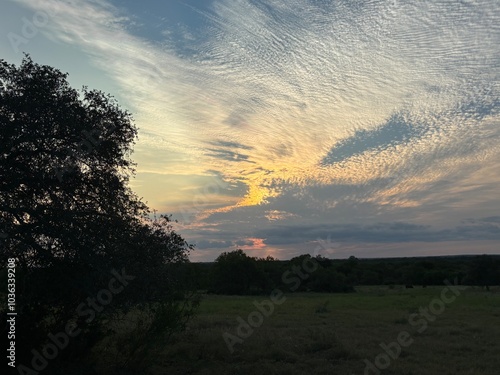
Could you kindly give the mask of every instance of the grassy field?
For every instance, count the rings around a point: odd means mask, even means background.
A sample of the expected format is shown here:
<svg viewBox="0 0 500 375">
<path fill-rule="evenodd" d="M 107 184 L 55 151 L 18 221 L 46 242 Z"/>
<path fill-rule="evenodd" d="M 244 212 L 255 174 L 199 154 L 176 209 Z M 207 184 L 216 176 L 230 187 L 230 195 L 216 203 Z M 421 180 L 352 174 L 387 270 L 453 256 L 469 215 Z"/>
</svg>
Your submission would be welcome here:
<svg viewBox="0 0 500 375">
<path fill-rule="evenodd" d="M 197 315 L 190 323 L 187 331 L 175 337 L 173 345 L 167 348 L 158 359 L 155 374 L 363 374 L 367 365 L 365 359 L 381 366 L 383 374 L 441 374 L 485 374 L 497 375 L 500 370 L 500 288 L 487 292 L 477 288 L 469 288 L 455 296 L 450 290 L 442 297 L 443 287 L 406 289 L 397 286 L 392 289 L 385 287 L 358 288 L 357 293 L 347 294 L 285 294 L 286 300 L 280 305 L 274 305 L 274 312 L 264 319 L 261 326 L 253 329 L 252 333 L 234 345 L 234 353 L 230 352 L 223 338 L 225 331 L 237 338 L 238 316 L 247 321 L 250 313 L 257 310 L 253 303 L 270 298 L 265 296 L 238 297 L 234 296 L 204 296 Z M 403 331 L 404 346 L 399 354 L 395 343 Z M 381 347 L 382 342 L 392 348 L 393 359 Z M 374 367 L 366 374 L 377 374 L 379 370 Z M 259 314 L 254 314 L 254 324 L 258 323 Z M 423 316 L 421 308 L 431 309 Z"/>
</svg>

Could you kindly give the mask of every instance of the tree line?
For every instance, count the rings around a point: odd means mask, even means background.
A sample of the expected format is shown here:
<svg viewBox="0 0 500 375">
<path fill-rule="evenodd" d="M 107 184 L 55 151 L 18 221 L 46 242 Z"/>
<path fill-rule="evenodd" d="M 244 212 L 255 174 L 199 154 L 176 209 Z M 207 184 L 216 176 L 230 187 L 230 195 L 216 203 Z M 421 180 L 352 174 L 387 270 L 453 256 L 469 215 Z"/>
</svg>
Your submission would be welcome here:
<svg viewBox="0 0 500 375">
<path fill-rule="evenodd" d="M 221 253 L 214 262 L 186 264 L 186 282 L 194 283 L 193 287 L 210 293 L 236 295 L 266 294 L 276 288 L 292 282 L 293 277 L 300 278 L 300 283 L 291 291 L 302 292 L 353 292 L 356 286 L 365 285 L 402 285 L 410 287 L 424 287 L 434 285 L 443 285 L 445 280 L 454 281 L 464 285 L 474 285 L 488 288 L 493 285 L 500 285 L 500 256 L 488 255 L 468 256 L 430 257 L 369 259 L 359 259 L 353 256 L 346 259 L 329 259 L 321 256 L 301 255 L 288 260 L 279 260 L 269 256 L 265 258 L 251 257 L 241 250 Z M 302 278 L 298 267 L 306 261 L 314 265 L 314 272 L 305 272 Z"/>
</svg>

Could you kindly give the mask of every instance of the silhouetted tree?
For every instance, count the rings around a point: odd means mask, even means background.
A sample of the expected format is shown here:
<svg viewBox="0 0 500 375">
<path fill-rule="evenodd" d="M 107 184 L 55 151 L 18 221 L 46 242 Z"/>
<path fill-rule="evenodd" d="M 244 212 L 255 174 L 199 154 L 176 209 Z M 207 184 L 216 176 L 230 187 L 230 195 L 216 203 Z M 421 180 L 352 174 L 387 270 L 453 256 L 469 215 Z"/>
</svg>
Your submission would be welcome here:
<svg viewBox="0 0 500 375">
<path fill-rule="evenodd" d="M 231 252 L 224 252 L 218 256 L 214 263 L 213 272 L 214 289 L 216 293 L 227 294 L 250 294 L 263 292 L 262 286 L 265 276 L 262 271 L 258 269 L 255 258 L 248 256 L 243 250 L 239 249 Z"/>
<path fill-rule="evenodd" d="M 168 217 L 150 221 L 148 208 L 130 189 L 127 184 L 134 171 L 130 156 L 137 131 L 130 113 L 121 109 L 113 98 L 98 91 L 88 90 L 76 91 L 68 85 L 67 75 L 51 67 L 38 65 L 27 55 L 18 68 L 0 59 L 0 229 L 2 240 L 0 262 L 5 266 L 9 257 L 15 259 L 18 278 L 17 291 L 17 343 L 18 363 L 31 364 L 31 349 L 40 350 L 48 339 L 48 333 L 64 332 L 67 322 L 75 322 L 82 331 L 49 365 L 52 373 L 70 373 L 68 363 L 77 363 L 88 355 L 92 346 L 108 332 L 110 326 L 101 323 L 138 305 L 150 315 L 143 322 L 142 333 L 147 335 L 148 344 L 182 327 L 192 312 L 194 300 L 188 299 L 182 285 L 177 278 L 179 265 L 188 262 L 187 255 L 191 248 L 172 228 Z M 108 285 L 113 276 L 111 269 L 129 276 L 123 283 L 124 291 L 112 296 L 112 303 L 95 311 L 93 318 L 76 310 Z M 132 356 L 145 353 L 146 341 L 138 340 L 132 346 L 119 348 Z"/>
<path fill-rule="evenodd" d="M 466 279 L 466 283 L 470 285 L 476 285 L 484 287 L 488 290 L 491 285 L 496 285 L 500 284 L 500 271 L 499 262 L 487 255 L 482 255 L 475 258 L 469 268 L 469 271 Z"/>
</svg>

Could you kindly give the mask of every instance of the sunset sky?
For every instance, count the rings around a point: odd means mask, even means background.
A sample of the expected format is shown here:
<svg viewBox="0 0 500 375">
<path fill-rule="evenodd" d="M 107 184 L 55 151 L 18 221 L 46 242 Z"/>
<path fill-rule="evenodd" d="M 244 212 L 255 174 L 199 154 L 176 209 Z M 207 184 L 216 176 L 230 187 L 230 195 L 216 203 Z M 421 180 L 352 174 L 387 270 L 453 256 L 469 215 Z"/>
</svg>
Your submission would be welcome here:
<svg viewBox="0 0 500 375">
<path fill-rule="evenodd" d="M 497 0 L 428 1 L 254 0 L 113 0 L 2 0 L 0 7 L 0 58 L 19 65 L 25 51 L 37 62 L 50 65 L 69 73 L 69 81 L 76 89 L 84 85 L 113 94 L 124 109 L 132 112 L 140 133 L 133 158 L 138 165 L 132 188 L 149 206 L 178 220 L 177 231 L 196 246 L 192 261 L 212 260 L 222 252 L 241 248 L 254 257 L 271 255 L 285 260 L 303 253 L 311 253 L 322 242 L 321 255 L 334 258 L 500 253 L 500 6 Z"/>
</svg>

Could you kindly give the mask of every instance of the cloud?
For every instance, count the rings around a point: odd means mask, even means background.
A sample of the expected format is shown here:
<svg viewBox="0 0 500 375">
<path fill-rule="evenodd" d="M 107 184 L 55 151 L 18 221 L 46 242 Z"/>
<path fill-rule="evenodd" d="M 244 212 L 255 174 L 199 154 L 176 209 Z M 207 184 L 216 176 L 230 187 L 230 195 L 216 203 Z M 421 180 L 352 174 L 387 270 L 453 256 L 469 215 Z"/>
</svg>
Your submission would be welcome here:
<svg viewBox="0 0 500 375">
<path fill-rule="evenodd" d="M 241 174 L 241 160 L 248 164 L 244 169 L 252 175 L 247 183 L 265 199 L 271 193 L 264 188 L 271 177 L 260 172 L 260 168 L 271 171 L 272 178 L 299 184 L 336 183 L 354 174 L 367 181 L 398 169 L 412 155 L 469 136 L 472 130 L 460 123 L 473 105 L 475 113 L 494 114 L 498 108 L 498 87 L 491 84 L 490 71 L 498 61 L 498 32 L 489 27 L 496 19 L 493 2 L 458 7 L 450 17 L 447 7 L 430 4 L 416 6 L 400 2 L 342 3 L 314 3 L 304 0 L 296 0 L 281 4 L 269 1 L 246 2 L 218 0 L 202 8 L 190 7 L 192 14 L 206 22 L 181 32 L 189 35 L 191 54 L 181 53 L 176 46 L 179 38 L 178 24 L 161 24 L 165 40 L 146 40 L 131 33 L 141 21 L 125 9 L 105 1 L 91 3 L 75 1 L 70 4 L 59 2 L 51 37 L 81 47 L 92 57 L 97 65 L 120 83 L 138 114 L 142 136 L 140 146 L 155 145 L 165 151 L 182 154 L 192 161 L 189 170 L 219 169 L 231 179 Z M 24 5 L 42 9 L 46 2 L 20 0 Z M 347 160 L 348 163 L 337 169 L 317 168 Z M 234 144 L 244 144 L 248 153 L 236 152 Z M 374 151 L 385 151 L 382 164 Z M 425 139 L 416 136 L 422 128 L 427 130 Z M 216 150 L 206 144 L 219 144 Z"/>
<path fill-rule="evenodd" d="M 217 149 L 209 148 L 208 147 L 206 155 L 211 157 L 223 159 L 223 160 L 241 162 L 256 163 L 249 160 L 248 160 L 250 156 L 248 155 L 235 152 L 221 148 Z"/>
<path fill-rule="evenodd" d="M 233 149 L 237 149 L 252 150 L 253 148 L 254 147 L 244 145 L 236 142 L 225 141 L 219 140 L 218 141 L 214 141 L 210 142 L 210 144 L 221 147 L 225 147 Z"/>
<path fill-rule="evenodd" d="M 360 155 L 367 151 L 373 151 L 386 149 L 398 145 L 415 141 L 417 137 L 420 137 L 425 130 L 421 128 L 412 126 L 406 122 L 403 118 L 397 115 L 393 115 L 387 122 L 378 128 L 371 130 L 357 130 L 354 135 L 343 140 L 333 147 L 326 156 L 322 159 L 321 164 L 326 165 L 337 163 L 348 159 L 353 156 Z"/>
<path fill-rule="evenodd" d="M 500 216 L 490 216 L 492 217 L 488 217 L 480 219 L 480 221 L 486 222 L 489 223 L 500 223 Z"/>
<path fill-rule="evenodd" d="M 212 248 L 227 248 L 233 245 L 234 244 L 230 241 L 215 241 L 199 240 L 194 243 L 197 246 L 195 247 L 201 249 Z"/>
<path fill-rule="evenodd" d="M 369 225 L 363 225 L 352 223 L 340 225 L 301 225 L 275 226 L 257 231 L 256 235 L 264 237 L 267 245 L 276 245 L 298 243 L 305 243 L 329 238 L 333 241 L 341 242 L 368 243 L 393 243 L 416 242 L 427 242 L 489 240 L 500 240 L 500 227 L 493 225 L 463 225 L 448 229 L 438 229 L 427 226 L 401 222 L 381 223 Z"/>
<path fill-rule="evenodd" d="M 253 245 L 253 241 L 249 240 L 239 240 L 234 242 L 236 243 L 235 244 L 239 246 L 249 246 Z"/>
<path fill-rule="evenodd" d="M 498 67 L 500 63 L 500 17 L 496 0 L 453 3 L 388 1 L 350 2 L 218 0 L 186 7 L 186 18 L 199 20 L 195 25 L 184 20 L 150 23 L 118 1 L 78 1 L 50 3 L 58 10 L 44 32 L 50 39 L 84 50 L 100 72 L 115 80 L 122 96 L 134 112 L 141 133 L 134 157 L 139 162 L 136 186 L 139 195 L 151 196 L 150 203 L 164 211 L 188 214 L 193 238 L 221 244 L 245 238 L 266 238 L 266 244 L 302 243 L 332 230 L 344 241 L 400 241 L 406 243 L 426 238 L 440 243 L 447 239 L 497 238 L 495 221 L 469 222 L 459 229 L 458 222 L 467 218 L 496 217 L 500 209 L 498 198 L 500 146 Z M 231 186 L 213 193 L 200 195 L 212 175 Z M 44 0 L 17 0 L 26 7 L 43 10 L 49 6 Z"/>
</svg>

